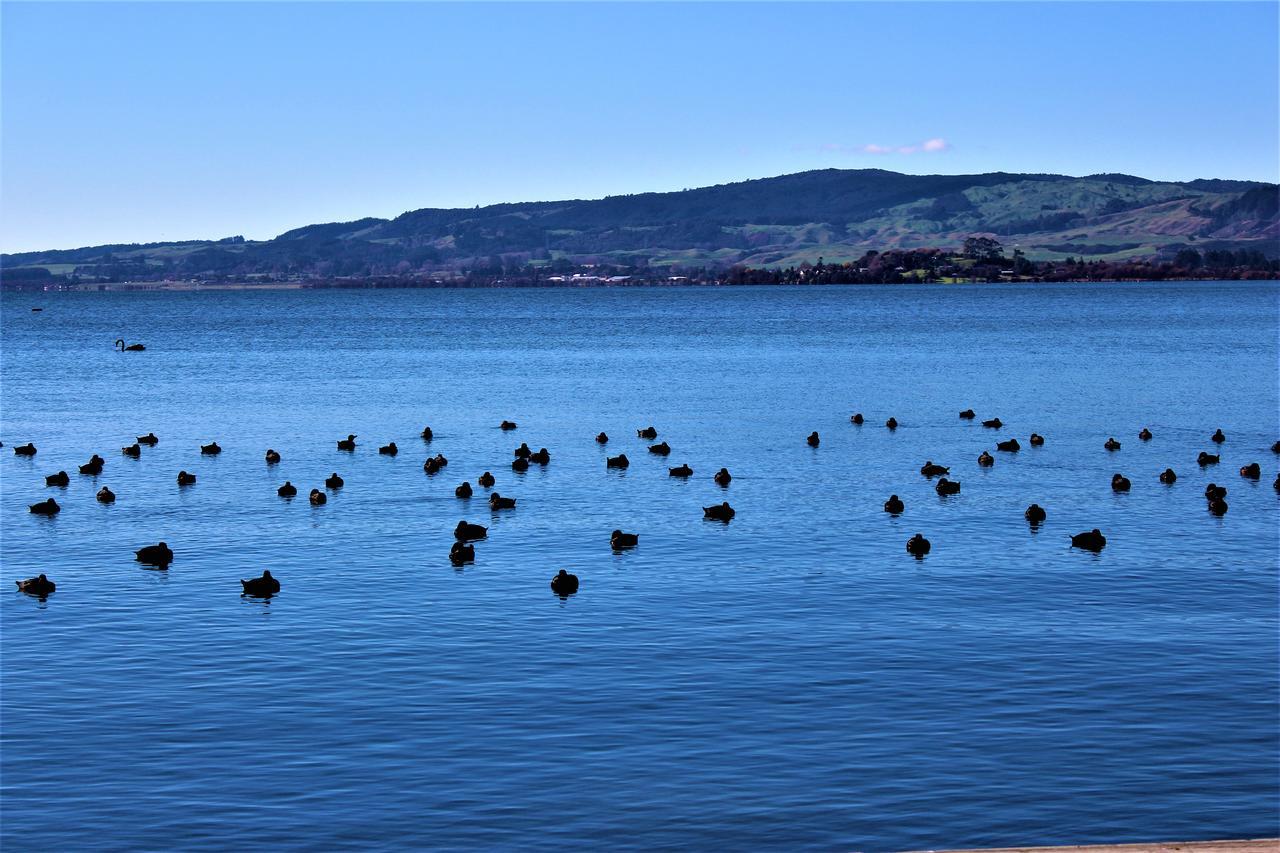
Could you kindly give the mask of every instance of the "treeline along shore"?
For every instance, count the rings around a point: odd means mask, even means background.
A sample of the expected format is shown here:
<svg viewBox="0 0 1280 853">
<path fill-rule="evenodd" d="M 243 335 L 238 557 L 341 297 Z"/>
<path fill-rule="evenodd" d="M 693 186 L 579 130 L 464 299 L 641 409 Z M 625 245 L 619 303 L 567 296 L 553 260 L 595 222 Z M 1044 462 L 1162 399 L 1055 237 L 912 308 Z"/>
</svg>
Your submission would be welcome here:
<svg viewBox="0 0 1280 853">
<path fill-rule="evenodd" d="M 667 268 L 613 264 L 569 264 L 478 267 L 444 275 L 419 273 L 339 276 L 227 276 L 180 278 L 146 278 L 57 274 L 40 267 L 0 270 L 0 287 L 10 290 L 161 290 L 226 289 L 433 288 L 782 285 L 1130 281 L 1195 280 L 1272 280 L 1280 278 L 1280 262 L 1255 249 L 1182 249 L 1171 259 L 1088 260 L 1069 256 L 1060 260 L 1030 260 L 1018 248 L 1009 253 L 993 237 L 969 237 L 959 249 L 940 248 L 871 250 L 853 261 L 829 262 L 819 255 L 814 261 L 787 266 L 750 266 Z"/>
</svg>

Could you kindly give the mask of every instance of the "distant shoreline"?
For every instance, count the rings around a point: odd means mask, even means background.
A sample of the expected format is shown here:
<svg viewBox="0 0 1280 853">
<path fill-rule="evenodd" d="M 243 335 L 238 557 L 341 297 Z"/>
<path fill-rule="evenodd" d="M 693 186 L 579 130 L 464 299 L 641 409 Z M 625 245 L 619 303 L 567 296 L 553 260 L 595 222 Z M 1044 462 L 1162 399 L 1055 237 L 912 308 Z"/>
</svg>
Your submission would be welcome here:
<svg viewBox="0 0 1280 853">
<path fill-rule="evenodd" d="M 392 282 L 365 283 L 347 282 L 238 282 L 216 283 L 180 282 L 124 282 L 68 284 L 43 288 L 10 286 L 2 289 L 5 293 L 112 292 L 172 292 L 394 290 L 408 289 L 419 290 L 577 290 L 659 288 L 669 289 L 735 287 L 791 289 L 836 286 L 874 286 L 913 287 L 922 285 L 961 286 L 986 286 L 996 284 L 1026 285 L 1106 283 L 1133 283 L 1263 281 L 1280 281 L 1280 274 L 1264 277 L 1236 278 L 1197 276 L 1155 279 L 1151 278 L 1078 278 L 1058 280 L 1002 280 L 998 281 L 970 280 L 943 282 L 906 281 L 893 283 L 871 282 L 773 283 L 747 283 L 716 281 L 651 282 L 578 284 L 560 283 L 515 284 L 471 284 Z"/>
</svg>

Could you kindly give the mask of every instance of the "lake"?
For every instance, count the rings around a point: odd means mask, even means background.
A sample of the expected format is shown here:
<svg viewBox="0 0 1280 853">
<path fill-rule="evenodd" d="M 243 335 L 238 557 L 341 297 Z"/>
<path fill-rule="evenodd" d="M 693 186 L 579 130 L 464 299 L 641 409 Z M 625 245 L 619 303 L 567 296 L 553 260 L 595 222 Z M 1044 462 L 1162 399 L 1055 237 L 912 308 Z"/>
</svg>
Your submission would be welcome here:
<svg viewBox="0 0 1280 853">
<path fill-rule="evenodd" d="M 1274 836 L 1280 803 L 1277 460 L 1280 288 L 1268 281 L 1064 285 L 452 291 L 448 290 L 14 294 L 3 295 L 0 483 L 2 791 L 0 842 L 8 849 L 440 847 L 458 849 L 668 848 L 866 850 Z M 456 569 L 447 557 L 460 518 L 490 527 L 472 563 Z M 283 585 L 272 599 L 241 598 L 239 581 L 269 569 Z M 163 539 L 177 555 L 167 572 L 140 566 L 132 552 Z M 962 493 L 942 498 L 919 470 L 927 459 L 948 466 Z M 517 508 L 491 513 L 476 477 L 488 469 Z M 59 586 L 45 602 L 15 591 L 13 580 L 46 572 Z M 512 472 L 514 447 L 549 448 L 550 465 Z M 1069 534 L 1098 527 L 1109 541 L 1099 554 L 1070 548 Z M 548 586 L 561 567 L 581 577 L 579 593 L 562 600 Z M 347 483 L 318 508 L 305 495 L 335 471 Z M 1195 464 L 1216 428 L 1227 434 L 1218 466 Z M 1207 482 L 1228 486 L 1226 516 L 1206 512 Z M 738 513 L 730 524 L 704 520 L 702 507 L 727 500 Z M 673 453 L 656 457 L 635 431 L 652 424 Z M 131 460 L 119 448 L 152 430 L 160 443 Z M 30 515 L 26 506 L 53 495 L 64 509 L 54 519 Z M 638 533 L 638 548 L 612 552 L 612 529 Z M 921 562 L 904 551 L 916 531 L 933 543 Z M 95 451 L 107 460 L 98 478 L 75 473 Z M 1032 501 L 1048 511 L 1036 530 L 1022 516 Z M 69 471 L 69 488 L 45 488 L 44 475 Z M 421 466 L 439 452 L 450 464 L 432 477 Z M 881 509 L 891 492 L 906 504 L 897 518 Z M 145 343 L 146 352 L 116 352 L 116 338 Z M 1111 491 L 1115 472 L 1133 480 L 1130 493 Z M 604 457 L 622 453 L 632 465 L 607 471 Z M 9 449 L 29 440 L 40 450 L 28 460 Z M 119 496 L 111 506 L 93 500 L 103 484 Z M 477 488 L 469 502 L 453 495 L 463 479 Z M 335 449 L 348 432 L 359 436 L 353 454 Z M 722 465 L 734 476 L 725 490 L 711 480 Z M 275 493 L 289 479 L 301 493 L 290 501 Z M 994 450 L 1011 436 L 1023 443 L 1018 454 Z M 1257 460 L 1260 482 L 1236 473 Z M 199 478 L 180 490 L 179 469 Z"/>
</svg>

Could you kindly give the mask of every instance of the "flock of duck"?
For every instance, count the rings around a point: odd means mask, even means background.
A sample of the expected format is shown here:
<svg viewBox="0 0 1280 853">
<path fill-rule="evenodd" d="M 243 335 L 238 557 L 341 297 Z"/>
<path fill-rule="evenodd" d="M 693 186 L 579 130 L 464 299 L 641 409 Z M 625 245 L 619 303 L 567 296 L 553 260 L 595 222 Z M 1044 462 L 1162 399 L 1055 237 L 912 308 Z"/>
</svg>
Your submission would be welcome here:
<svg viewBox="0 0 1280 853">
<path fill-rule="evenodd" d="M 455 540 L 448 557 L 455 567 L 475 561 L 475 542 L 486 539 L 489 528 L 461 519 L 454 530 Z M 930 480 L 937 478 L 935 490 L 941 497 L 961 493 L 961 483 L 948 478 L 951 468 L 926 460 L 919 473 Z M 242 595 L 267 598 L 279 592 L 282 585 L 267 569 L 257 578 L 241 579 Z M 174 553 L 164 541 L 137 549 L 136 561 L 165 570 L 173 562 Z M 532 464 L 547 466 L 551 455 L 545 446 L 535 452 L 523 441 L 515 450 L 511 468 L 517 472 L 527 471 Z M 487 502 L 492 511 L 515 509 L 516 499 L 493 490 L 497 478 L 487 470 L 476 480 L 481 487 L 491 490 Z M 15 581 L 19 590 L 43 599 L 56 590 L 56 584 L 43 573 L 35 577 Z M 1096 528 L 1070 536 L 1072 547 L 1099 552 L 1108 544 L 1105 536 Z M 1227 512 L 1226 487 L 1210 482 L 1204 491 L 1209 513 L 1220 516 Z M 561 569 L 550 581 L 551 590 L 563 598 L 578 592 L 579 577 Z M 705 519 L 729 523 L 737 514 L 731 505 L 725 501 L 702 508 Z M 918 532 L 906 542 L 905 551 L 920 561 L 931 551 L 931 542 Z M 121 449 L 124 455 L 140 459 L 143 446 L 155 447 L 160 439 L 150 432 Z M 638 534 L 615 530 L 610 535 L 610 547 L 618 552 L 638 545 Z M 54 517 L 62 509 L 53 497 L 29 506 L 31 514 Z M 96 453 L 77 470 L 83 475 L 96 477 L 102 473 L 106 461 Z M 439 453 L 425 460 L 423 470 L 433 476 L 448 466 L 448 458 Z M 1047 520 L 1046 510 L 1033 502 L 1023 514 L 1033 528 Z M 894 493 L 882 504 L 885 512 L 895 517 L 906 511 L 903 501 Z M 67 487 L 71 479 L 65 470 L 44 477 L 46 487 Z M 1116 473 L 1110 482 L 1113 492 L 1128 492 L 1133 484 L 1122 473 Z M 625 453 L 606 457 L 606 469 L 626 469 L 630 463 Z M 1261 464 L 1253 462 L 1240 468 L 1240 476 L 1256 481 L 1261 478 Z M 1017 453 L 1022 447 L 1016 438 L 996 442 L 996 452 Z M 1220 455 L 1201 451 L 1196 462 L 1202 468 L 1220 463 Z M 355 433 L 337 441 L 337 451 L 354 452 L 357 446 Z M 671 447 L 664 441 L 648 445 L 647 452 L 662 457 L 670 456 Z M 311 488 L 308 502 L 317 507 L 327 503 L 327 494 L 319 488 Z M 712 478 L 719 487 L 727 489 L 733 477 L 723 466 Z M 667 469 L 670 477 L 688 478 L 694 475 L 687 463 Z M 345 480 L 335 471 L 323 482 L 328 491 L 343 488 Z M 35 457 L 38 449 L 30 442 L 13 448 L 16 456 Z M 463 481 L 455 490 L 456 497 L 468 500 L 475 493 L 469 481 Z M 105 484 L 96 494 L 96 501 L 112 504 L 117 497 Z M 279 497 L 294 498 L 299 492 L 288 480 L 276 490 Z M 195 484 L 197 476 L 182 469 L 176 477 L 179 487 Z M 651 442 L 657 440 L 658 430 L 650 426 L 637 430 L 637 437 Z M 980 468 L 994 466 L 995 458 L 985 449 L 976 460 Z M 200 447 L 201 455 L 219 455 L 223 450 L 215 441 Z M 267 449 L 264 459 L 268 466 L 280 463 L 282 456 L 275 449 Z M 400 450 L 394 441 L 378 448 L 380 455 L 396 456 Z M 1168 467 L 1158 477 L 1160 483 L 1173 484 L 1178 475 Z M 1005 425 L 998 417 L 981 421 L 984 428 L 999 430 Z M 1110 436 L 1102 446 L 1109 452 L 1119 451 L 1122 443 Z M 816 430 L 805 439 L 809 447 L 818 448 L 822 439 Z M 1027 442 L 1032 446 L 1043 446 L 1045 437 L 1033 432 Z M 1220 428 L 1209 437 L 1218 446 L 1227 440 Z M 1152 441 L 1152 432 L 1144 427 L 1138 434 L 1139 441 Z M 862 413 L 854 413 L 849 420 L 858 427 L 866 422 Z M 517 429 L 517 423 L 503 420 L 499 428 L 505 432 Z M 977 419 L 972 408 L 958 413 L 961 420 Z M 609 444 L 609 436 L 602 431 L 594 438 L 598 445 Z M 891 416 L 884 424 L 889 431 L 897 430 L 899 422 Z M 434 438 L 430 427 L 423 428 L 421 438 L 428 443 Z M 1280 440 L 1270 449 L 1280 455 Z M 1273 486 L 1280 493 L 1280 474 Z"/>
</svg>

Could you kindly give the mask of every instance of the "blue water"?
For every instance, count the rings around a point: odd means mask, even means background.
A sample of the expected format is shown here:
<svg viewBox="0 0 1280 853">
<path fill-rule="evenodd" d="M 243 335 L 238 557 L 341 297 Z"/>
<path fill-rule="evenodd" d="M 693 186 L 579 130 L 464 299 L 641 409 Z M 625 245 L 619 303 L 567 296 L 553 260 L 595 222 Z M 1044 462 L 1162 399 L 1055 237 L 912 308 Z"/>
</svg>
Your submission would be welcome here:
<svg viewBox="0 0 1280 853">
<path fill-rule="evenodd" d="M 44 571 L 59 585 L 45 603 L 11 589 L 2 595 L 2 840 L 5 850 L 430 847 L 461 849 L 669 848 L 868 850 L 1276 835 L 1280 801 L 1277 582 L 1278 301 L 1275 283 L 880 288 L 269 292 L 5 295 L 2 308 L 0 528 L 4 583 Z M 490 525 L 473 564 L 455 570 L 446 556 L 459 518 Z M 956 415 L 969 406 L 1025 445 L 984 470 L 974 460 L 998 435 Z M 519 508 L 491 515 L 481 489 L 466 503 L 452 489 L 487 469 Z M 917 470 L 927 458 L 951 466 L 963 493 L 940 499 Z M 239 581 L 269 568 L 284 586 L 270 601 L 241 598 Z M 518 442 L 551 450 L 551 465 L 518 476 L 508 466 Z M 139 566 L 131 552 L 163 538 L 177 554 L 167 573 Z M 1110 540 L 1100 555 L 1070 549 L 1068 534 L 1098 526 Z M 1227 433 L 1220 465 L 1201 471 L 1194 460 L 1216 427 Z M 634 430 L 653 423 L 674 451 L 666 460 L 648 454 Z M 1229 487 L 1227 516 L 1208 515 L 1202 492 L 1210 479 Z M 347 486 L 317 509 L 304 496 L 336 470 Z M 580 575 L 581 591 L 562 601 L 547 585 L 560 567 Z M 731 525 L 703 521 L 701 507 L 727 499 L 738 512 Z M 639 548 L 615 555 L 607 542 L 614 527 L 640 534 Z M 118 448 L 152 429 L 161 442 L 132 461 Z M 53 494 L 65 509 L 53 520 L 28 514 L 27 505 Z M 934 545 L 919 563 L 903 547 L 918 530 Z M 108 461 L 97 479 L 74 473 L 96 451 Z M 1021 513 L 1034 500 L 1049 518 L 1032 532 Z M 421 462 L 439 451 L 451 464 L 430 478 Z M 44 474 L 70 471 L 69 489 L 44 488 Z M 146 353 L 113 352 L 116 337 L 145 342 Z M 880 510 L 890 492 L 907 503 L 899 519 Z M 1117 470 L 1134 481 L 1129 495 L 1109 490 Z M 1260 483 L 1235 473 L 1252 460 L 1264 465 Z M 628 471 L 605 470 L 605 455 L 629 455 Z M 28 461 L 8 449 L 30 439 L 40 452 Z M 684 461 L 696 471 L 687 483 L 665 475 Z M 349 431 L 360 436 L 354 455 L 334 449 Z M 735 476 L 723 492 L 710 478 L 723 465 Z M 287 478 L 302 492 L 291 502 L 275 495 Z M 114 506 L 93 501 L 104 483 L 119 495 Z M 201 458 L 198 445 L 217 439 L 223 455 Z M 198 474 L 195 487 L 176 487 L 179 468 Z M 1173 487 L 1156 481 L 1167 465 L 1180 474 Z M 395 439 L 398 458 L 376 453 Z"/>
</svg>

